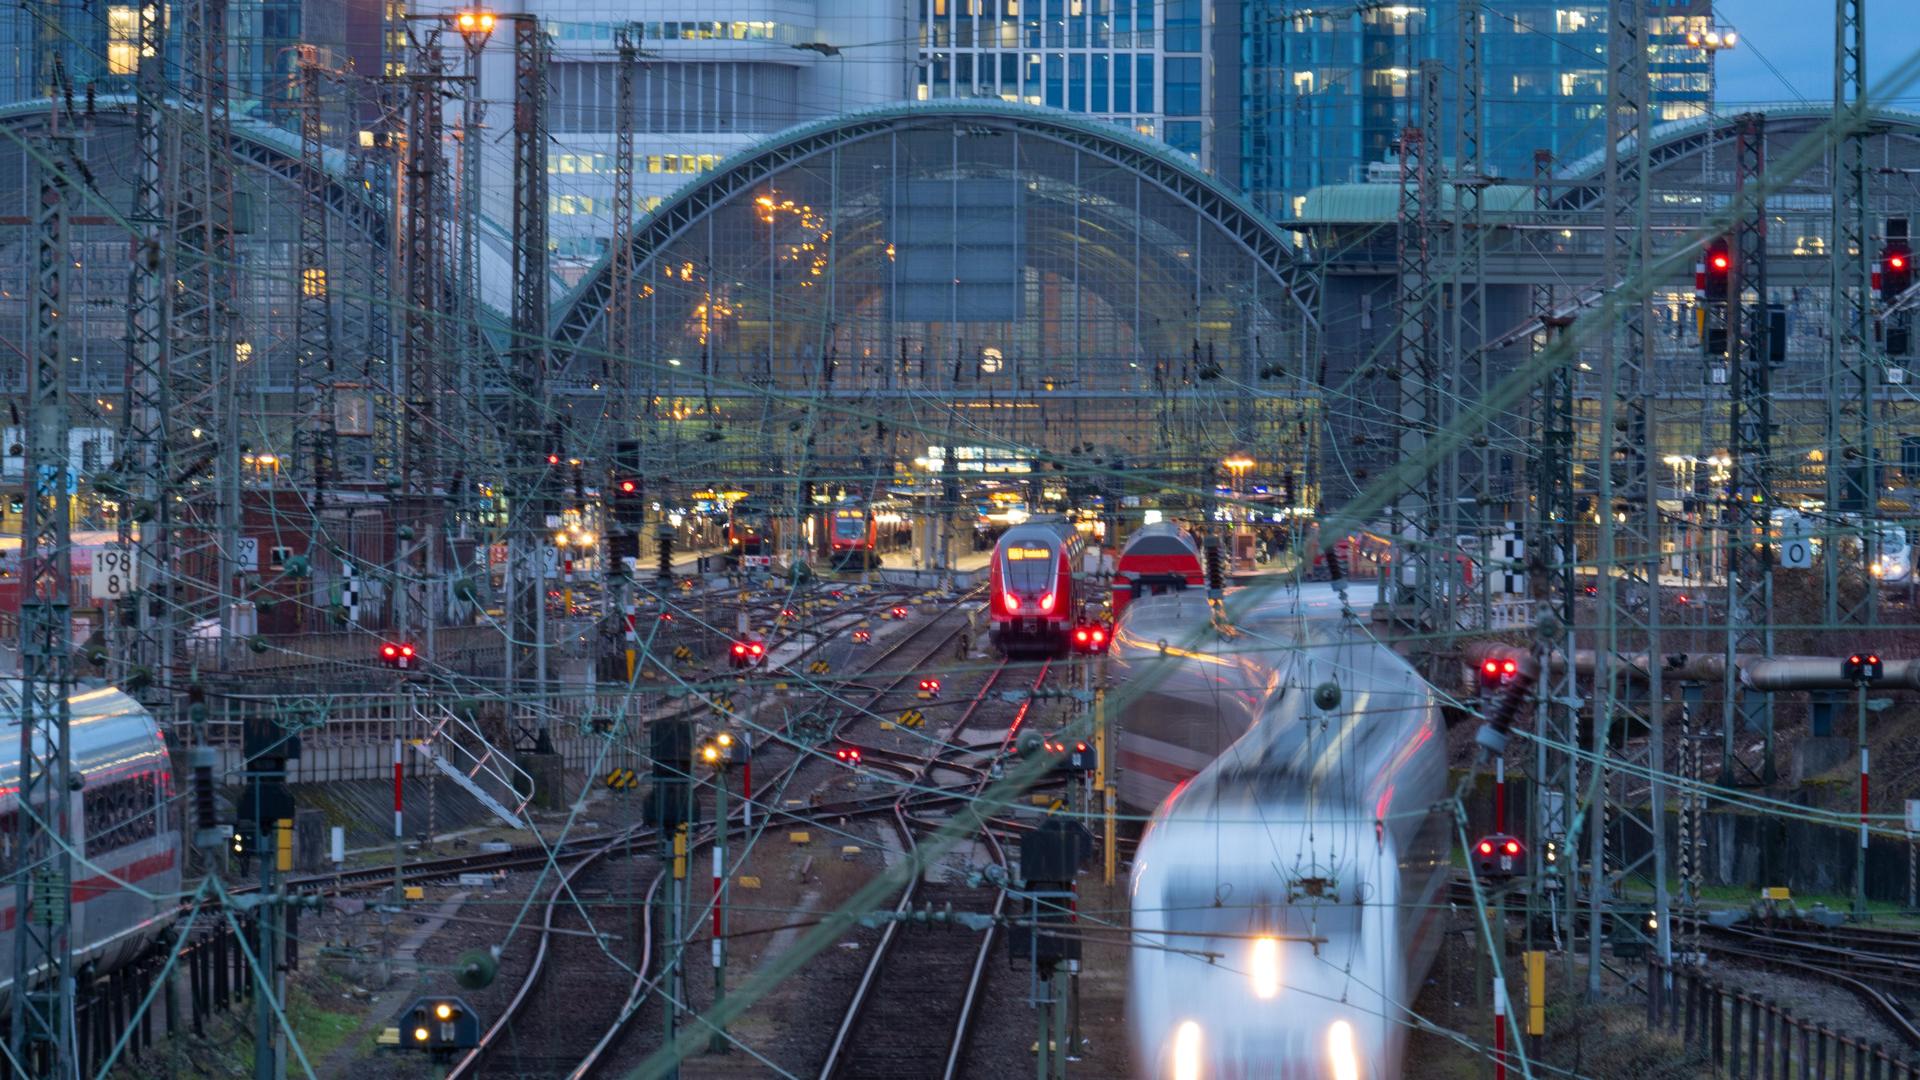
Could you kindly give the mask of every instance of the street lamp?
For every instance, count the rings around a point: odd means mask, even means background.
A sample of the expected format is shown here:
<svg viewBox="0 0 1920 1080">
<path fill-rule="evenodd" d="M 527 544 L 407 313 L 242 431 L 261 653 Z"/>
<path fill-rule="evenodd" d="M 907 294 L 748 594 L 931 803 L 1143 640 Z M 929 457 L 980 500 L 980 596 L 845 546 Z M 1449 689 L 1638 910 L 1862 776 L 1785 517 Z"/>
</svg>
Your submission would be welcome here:
<svg viewBox="0 0 1920 1080">
<path fill-rule="evenodd" d="M 496 14 L 485 11 L 463 11 L 452 18 L 459 32 L 471 39 L 477 36 L 483 39 L 493 31 L 496 21 Z"/>
</svg>

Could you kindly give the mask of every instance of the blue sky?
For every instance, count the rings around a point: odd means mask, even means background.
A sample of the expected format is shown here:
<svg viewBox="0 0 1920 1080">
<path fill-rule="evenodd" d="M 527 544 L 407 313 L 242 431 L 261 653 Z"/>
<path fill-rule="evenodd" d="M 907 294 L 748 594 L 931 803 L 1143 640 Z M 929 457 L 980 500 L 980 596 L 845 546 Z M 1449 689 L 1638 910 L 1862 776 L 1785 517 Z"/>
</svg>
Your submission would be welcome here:
<svg viewBox="0 0 1920 1080">
<path fill-rule="evenodd" d="M 1720 53 L 1717 62 L 1717 98 L 1722 112 L 1732 103 L 1832 100 L 1833 0 L 1723 0 L 1715 5 L 1720 23 L 1738 29 L 1742 43 L 1733 51 Z M 1911 0 L 1865 0 L 1869 87 L 1920 51 L 1920 7 Z M 1908 70 L 1916 75 L 1901 91 L 1889 96 L 1873 90 L 1874 99 L 1920 110 L 1920 60 Z"/>
</svg>

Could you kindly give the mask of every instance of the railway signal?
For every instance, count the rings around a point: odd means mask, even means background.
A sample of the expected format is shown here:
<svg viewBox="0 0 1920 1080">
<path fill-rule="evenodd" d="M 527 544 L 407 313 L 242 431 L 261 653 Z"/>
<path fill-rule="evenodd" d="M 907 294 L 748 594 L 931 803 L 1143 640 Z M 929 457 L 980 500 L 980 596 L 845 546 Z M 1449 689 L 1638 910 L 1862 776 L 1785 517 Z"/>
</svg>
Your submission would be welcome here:
<svg viewBox="0 0 1920 1080">
<path fill-rule="evenodd" d="M 1912 252 L 1907 239 L 1893 238 L 1887 241 L 1873 272 L 1873 284 L 1882 300 L 1889 303 L 1897 299 L 1911 287 L 1914 277 Z"/>
<path fill-rule="evenodd" d="M 1696 289 L 1708 301 L 1724 301 L 1729 298 L 1731 261 L 1730 243 L 1727 237 L 1716 237 L 1708 242 L 1705 253 L 1696 273 Z"/>
<path fill-rule="evenodd" d="M 1492 879 L 1505 880 L 1520 874 L 1524 865 L 1525 846 L 1514 836 L 1503 834 L 1493 834 L 1479 840 L 1474 847 L 1475 868 L 1479 876 Z"/>
<path fill-rule="evenodd" d="M 1109 632 L 1103 623 L 1094 623 L 1080 625 L 1074 630 L 1073 643 L 1076 651 L 1087 653 L 1101 653 L 1105 651 L 1109 640 Z"/>
<path fill-rule="evenodd" d="M 864 645 L 871 643 L 871 630 L 864 628 L 859 628 L 852 631 L 852 643 L 859 645 Z"/>
<path fill-rule="evenodd" d="M 407 1009 L 405 1045 L 416 1049 L 437 1052 L 471 1049 L 479 1044 L 480 1028 L 478 1015 L 461 999 L 456 997 L 420 998 Z"/>
<path fill-rule="evenodd" d="M 764 659 L 765 651 L 764 643 L 759 640 L 735 641 L 730 648 L 730 664 L 735 670 L 757 666 Z"/>
<path fill-rule="evenodd" d="M 890 609 L 890 615 L 893 619 L 900 620 L 905 620 L 908 616 L 908 608 L 903 605 L 897 605 Z"/>
<path fill-rule="evenodd" d="M 941 689 L 941 680 L 937 678 L 920 678 L 917 697 L 923 700 L 929 700 L 939 697 Z"/>
<path fill-rule="evenodd" d="M 1884 662 L 1877 653 L 1853 653 L 1843 663 L 1843 675 L 1849 682 L 1862 683 L 1876 681 L 1884 676 Z"/>
<path fill-rule="evenodd" d="M 843 746 L 836 749 L 835 758 L 841 763 L 849 767 L 858 767 L 861 761 L 861 752 L 858 747 L 850 746 Z"/>
<path fill-rule="evenodd" d="M 400 670 L 409 670 L 414 667 L 418 659 L 416 648 L 412 642 L 389 642 L 381 644 L 380 653 L 381 660 L 387 666 Z"/>
</svg>

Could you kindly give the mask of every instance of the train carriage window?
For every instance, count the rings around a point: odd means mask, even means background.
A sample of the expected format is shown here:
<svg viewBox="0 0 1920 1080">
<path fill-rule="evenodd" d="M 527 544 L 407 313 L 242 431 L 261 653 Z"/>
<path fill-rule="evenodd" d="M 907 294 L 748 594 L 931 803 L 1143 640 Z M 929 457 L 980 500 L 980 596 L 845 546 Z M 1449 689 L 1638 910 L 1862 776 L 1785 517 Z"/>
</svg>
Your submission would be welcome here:
<svg viewBox="0 0 1920 1080">
<path fill-rule="evenodd" d="M 85 789 L 83 796 L 87 855 L 97 856 L 155 836 L 160 831 L 154 778 L 152 774 L 144 773 Z"/>
</svg>

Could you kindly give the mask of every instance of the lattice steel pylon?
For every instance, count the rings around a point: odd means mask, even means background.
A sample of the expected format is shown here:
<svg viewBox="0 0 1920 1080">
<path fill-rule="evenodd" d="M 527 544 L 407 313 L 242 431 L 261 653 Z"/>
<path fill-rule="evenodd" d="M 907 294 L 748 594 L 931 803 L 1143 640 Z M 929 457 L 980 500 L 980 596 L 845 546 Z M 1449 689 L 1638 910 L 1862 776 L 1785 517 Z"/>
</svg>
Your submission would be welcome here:
<svg viewBox="0 0 1920 1080">
<path fill-rule="evenodd" d="M 1419 68 L 1416 99 L 1421 125 L 1405 127 L 1401 133 L 1398 219 L 1399 321 L 1395 374 L 1400 386 L 1401 417 L 1400 454 L 1405 459 L 1420 459 L 1439 418 L 1438 287 L 1433 270 L 1433 222 L 1438 212 L 1440 66 L 1438 60 L 1423 60 Z M 1438 613 L 1434 544 L 1438 543 L 1436 472 L 1430 468 L 1415 487 L 1398 495 L 1393 505 L 1393 523 L 1399 540 L 1391 602 L 1401 617 L 1416 627 L 1433 627 Z"/>
<path fill-rule="evenodd" d="M 437 480 L 438 447 L 445 437 L 438 413 L 443 379 L 440 333 L 442 306 L 444 164 L 442 94 L 445 75 L 439 23 L 428 21 L 416 43 L 407 75 L 406 139 L 403 162 L 404 187 L 401 208 L 401 268 L 406 291 L 402 345 L 404 392 L 400 446 L 404 490 L 416 512 L 432 496 Z"/>
<path fill-rule="evenodd" d="M 1489 389 L 1486 349 L 1484 190 L 1492 180 L 1483 174 L 1481 139 L 1482 114 L 1481 9 L 1478 4 L 1462 4 L 1459 11 L 1458 44 L 1459 49 L 1453 211 L 1450 230 L 1455 258 L 1448 277 L 1451 291 L 1447 413 L 1456 419 L 1485 397 Z M 1462 607 L 1476 611 L 1472 626 L 1490 627 L 1493 566 L 1491 439 L 1476 438 L 1465 455 L 1450 455 L 1444 488 L 1442 536 L 1449 546 L 1448 557 L 1439 564 L 1447 568 L 1444 610 L 1453 626 Z M 1455 538 L 1462 535 L 1461 509 L 1471 508 L 1477 564 L 1480 569 L 1473 596 L 1467 595 L 1464 581 L 1453 572 Z"/>
<path fill-rule="evenodd" d="M 1735 658 L 1742 653 L 1773 656 L 1771 515 L 1773 506 L 1772 413 L 1766 266 L 1766 204 L 1762 182 L 1765 165 L 1765 114 L 1746 113 L 1736 117 L 1734 223 L 1727 305 L 1729 380 L 1729 541 L 1721 785 L 1742 782 L 1736 771 L 1744 770 L 1752 781 L 1767 784 L 1776 780 L 1772 695 L 1743 693 Z M 1761 734 L 1762 759 L 1758 769 L 1742 760 L 1737 748 L 1736 726 Z"/>
<path fill-rule="evenodd" d="M 1534 405 L 1538 437 L 1532 480 L 1533 494 L 1526 546 L 1528 585 L 1538 607 L 1534 651 L 1539 670 L 1532 775 L 1533 785 L 1532 872 L 1543 887 L 1528 891 L 1529 928 L 1540 924 L 1530 916 L 1546 912 L 1556 938 L 1572 933 L 1575 857 L 1548 863 L 1547 842 L 1565 847 L 1577 788 L 1578 756 L 1571 752 L 1579 731 L 1580 690 L 1573 658 L 1577 580 L 1575 574 L 1574 377 L 1571 365 L 1555 365 L 1536 387 Z M 1530 352 L 1537 359 L 1571 321 L 1554 315 L 1555 286 L 1545 277 L 1530 289 L 1531 313 L 1539 328 L 1530 336 Z M 1551 200 L 1552 157 L 1548 150 L 1535 151 L 1534 205 L 1545 212 Z"/>
<path fill-rule="evenodd" d="M 332 297 L 335 278 L 329 263 L 327 224 L 327 176 L 323 155 L 322 77 L 326 74 L 316 45 L 299 46 L 298 69 L 302 196 L 300 204 L 297 250 L 299 275 L 296 287 L 296 361 L 294 377 L 298 398 L 299 433 L 306 445 L 306 470 L 313 514 L 319 515 L 325 507 L 328 485 L 335 482 L 334 457 L 337 434 L 334 404 L 336 375 L 333 342 L 336 330 Z M 311 544 L 320 545 L 319 530 L 314 529 Z"/>
<path fill-rule="evenodd" d="M 1618 311 L 1600 310 L 1613 323 L 1600 329 L 1601 365 L 1596 576 L 1602 639 L 1595 650 L 1593 752 L 1597 768 L 1587 787 L 1594 799 L 1588 820 L 1589 890 L 1588 993 L 1600 991 L 1602 927 L 1608 903 L 1621 895 L 1622 880 L 1650 863 L 1657 945 L 1662 960 L 1671 959 L 1665 872 L 1664 795 L 1664 702 L 1659 657 L 1661 599 L 1659 573 L 1661 524 L 1654 462 L 1658 445 L 1657 396 L 1645 299 L 1632 295 Z M 1608 33 L 1608 102 L 1603 194 L 1603 288 L 1631 278 L 1652 260 L 1649 221 L 1649 78 L 1644 0 L 1611 0 Z M 1623 843 L 1609 844 L 1609 834 L 1617 823 L 1622 841 L 1630 824 L 1649 835 L 1646 854 L 1628 861 Z M 1642 775 L 1651 777 L 1646 817 L 1640 817 L 1631 785 Z M 1643 711 L 1631 695 L 1629 675 L 1637 667 L 1648 691 Z M 1652 659 L 1640 665 L 1631 658 L 1638 652 Z M 1617 729 L 1623 750 L 1611 750 Z M 1645 924 L 1636 917 L 1626 922 L 1637 930 Z"/>
<path fill-rule="evenodd" d="M 113 680 L 162 717 L 170 712 L 165 706 L 168 680 L 159 675 L 172 667 L 172 636 L 158 630 L 168 598 L 166 569 L 169 565 L 171 501 L 164 497 L 169 472 L 165 425 L 167 409 L 165 320 L 172 296 L 163 286 L 167 264 L 164 135 L 166 101 L 165 24 L 160 3 L 142 2 L 136 10 L 136 63 L 133 123 L 136 158 L 128 223 L 138 233 L 128 265 L 125 391 L 120 458 L 122 512 L 118 521 L 118 547 L 134 558 L 137 587 L 119 603 L 122 609 L 113 623 Z"/>
<path fill-rule="evenodd" d="M 1872 624 L 1877 611 L 1876 578 L 1871 571 L 1875 545 L 1868 526 L 1874 506 L 1879 462 L 1873 396 L 1880 365 L 1872 354 L 1868 309 L 1872 297 L 1867 193 L 1866 134 L 1868 103 L 1865 82 L 1865 0 L 1836 0 L 1831 174 L 1833 227 L 1830 254 L 1830 317 L 1826 368 L 1827 407 L 1824 464 L 1826 505 L 1829 515 L 1856 496 L 1862 504 L 1855 550 L 1863 588 L 1852 603 L 1841 594 L 1845 554 L 1837 519 L 1828 518 L 1829 536 L 1823 555 L 1826 624 Z M 1855 461 L 1864 469 L 1863 491 L 1856 491 L 1847 471 Z"/>
<path fill-rule="evenodd" d="M 227 48 L 227 0 L 191 0 L 181 8 L 183 53 L 180 109 L 173 130 L 167 197 L 172 217 L 172 347 L 166 368 L 166 440 L 174 492 L 181 498 L 169 540 L 176 567 L 159 568 L 170 577 L 165 604 L 176 657 L 183 651 L 185 630 L 211 609 L 218 626 L 228 628 L 238 573 L 239 493 L 239 384 L 248 365 L 238 353 L 234 332 L 236 256 L 233 234 L 235 198 L 228 105 Z M 180 526 L 192 528 L 193 545 L 180 544 Z M 219 659 L 224 663 L 226 634 L 220 634 Z M 198 479 L 211 468 L 211 484 Z"/>
<path fill-rule="evenodd" d="M 72 691 L 70 601 L 70 570 L 68 356 L 63 339 L 64 269 L 71 261 L 66 235 L 69 144 L 59 134 L 59 104 L 50 118 L 52 139 L 39 169 L 31 300 L 21 565 L 18 838 L 11 864 L 14 881 L 14 946 L 10 1043 L 15 1069 L 37 1076 L 67 1077 L 77 1070 L 73 1026 L 71 845 L 77 840 L 71 822 L 70 697 Z"/>
<path fill-rule="evenodd" d="M 512 15 L 515 83 L 513 128 L 514 174 L 511 341 L 508 353 L 508 411 L 512 445 L 504 473 L 510 502 L 508 533 L 510 586 L 508 605 L 510 687 L 545 706 L 546 678 L 544 565 L 540 553 L 555 476 L 544 444 L 551 412 L 545 395 L 548 362 L 547 139 L 545 108 L 548 43 L 533 15 Z M 544 750 L 547 733 L 544 707 L 538 723 L 539 743 Z"/>
<path fill-rule="evenodd" d="M 615 45 L 618 57 L 615 117 L 615 168 L 612 199 L 612 234 L 609 251 L 611 281 L 608 295 L 605 346 L 605 384 L 609 389 L 609 408 L 614 427 L 613 439 L 624 438 L 632 422 L 632 396 L 634 392 L 633 321 L 637 286 L 633 246 L 633 231 L 636 208 L 634 149 L 636 118 L 636 94 L 639 27 L 629 22 L 615 29 Z"/>
</svg>

